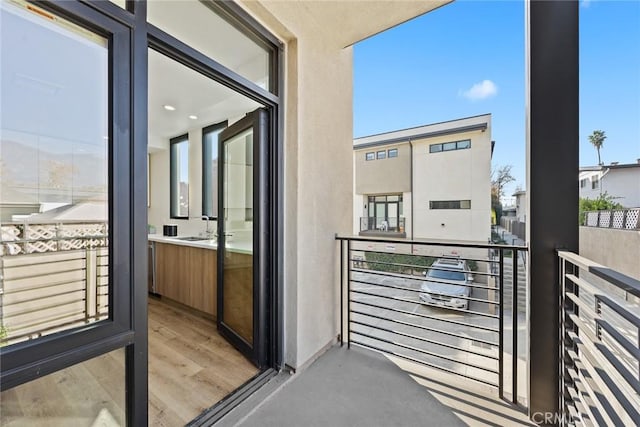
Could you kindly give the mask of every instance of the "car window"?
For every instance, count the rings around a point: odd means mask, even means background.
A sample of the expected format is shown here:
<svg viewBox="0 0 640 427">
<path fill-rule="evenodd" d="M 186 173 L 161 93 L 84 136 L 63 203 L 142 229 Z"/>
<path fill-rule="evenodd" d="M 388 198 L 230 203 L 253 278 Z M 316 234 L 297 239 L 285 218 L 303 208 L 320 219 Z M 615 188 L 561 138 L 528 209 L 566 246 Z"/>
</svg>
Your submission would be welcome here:
<svg viewBox="0 0 640 427">
<path fill-rule="evenodd" d="M 427 277 L 438 279 L 450 280 L 461 281 L 466 281 L 465 273 L 458 271 L 451 271 L 431 269 L 427 274 Z"/>
</svg>

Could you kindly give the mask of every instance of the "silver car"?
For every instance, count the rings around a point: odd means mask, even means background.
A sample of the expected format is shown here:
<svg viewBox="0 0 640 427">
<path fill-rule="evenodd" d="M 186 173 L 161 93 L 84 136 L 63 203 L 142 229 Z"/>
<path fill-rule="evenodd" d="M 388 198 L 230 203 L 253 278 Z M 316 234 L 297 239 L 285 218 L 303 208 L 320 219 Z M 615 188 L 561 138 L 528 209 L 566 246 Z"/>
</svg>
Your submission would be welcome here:
<svg viewBox="0 0 640 427">
<path fill-rule="evenodd" d="M 471 289 L 468 285 L 473 283 L 473 276 L 467 272 L 469 271 L 466 261 L 462 260 L 443 258 L 436 261 L 428 270 L 423 273 L 426 278 L 421 287 L 420 300 L 425 303 L 468 310 L 468 298 L 471 293 Z"/>
</svg>

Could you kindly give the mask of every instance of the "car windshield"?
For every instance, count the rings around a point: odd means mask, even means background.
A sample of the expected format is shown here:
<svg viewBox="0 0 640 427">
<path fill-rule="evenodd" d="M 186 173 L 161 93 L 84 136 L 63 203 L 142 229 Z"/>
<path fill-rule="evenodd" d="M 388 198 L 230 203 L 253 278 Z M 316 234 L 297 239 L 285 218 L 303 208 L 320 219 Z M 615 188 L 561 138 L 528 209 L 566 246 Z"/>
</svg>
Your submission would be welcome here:
<svg viewBox="0 0 640 427">
<path fill-rule="evenodd" d="M 466 280 L 464 272 L 458 271 L 452 271 L 444 270 L 430 269 L 427 275 L 427 277 L 431 278 L 448 280 L 457 281 L 464 281 Z"/>
</svg>

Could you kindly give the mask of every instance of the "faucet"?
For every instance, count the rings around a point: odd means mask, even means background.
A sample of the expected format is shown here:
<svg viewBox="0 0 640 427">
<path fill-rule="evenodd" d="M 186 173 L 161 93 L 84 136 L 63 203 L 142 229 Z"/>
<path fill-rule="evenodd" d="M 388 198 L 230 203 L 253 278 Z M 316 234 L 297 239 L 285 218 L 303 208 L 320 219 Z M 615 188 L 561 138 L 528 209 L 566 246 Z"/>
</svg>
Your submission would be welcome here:
<svg viewBox="0 0 640 427">
<path fill-rule="evenodd" d="M 206 233 L 207 237 L 211 237 L 212 233 L 212 232 L 210 229 L 210 220 L 209 216 L 205 215 L 204 215 L 200 218 L 207 221 L 205 233 Z"/>
</svg>

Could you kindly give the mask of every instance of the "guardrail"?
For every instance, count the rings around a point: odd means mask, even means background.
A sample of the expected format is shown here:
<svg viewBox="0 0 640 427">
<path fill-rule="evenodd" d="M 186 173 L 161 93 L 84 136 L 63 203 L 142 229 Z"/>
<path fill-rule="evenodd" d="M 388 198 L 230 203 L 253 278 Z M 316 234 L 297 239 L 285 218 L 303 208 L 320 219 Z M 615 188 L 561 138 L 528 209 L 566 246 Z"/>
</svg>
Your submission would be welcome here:
<svg viewBox="0 0 640 427">
<path fill-rule="evenodd" d="M 108 231 L 106 222 L 75 222 L 36 223 L 2 223 L 0 230 L 0 314 L 1 321 L 0 346 L 17 343 L 106 318 L 108 314 L 109 286 Z"/>
<path fill-rule="evenodd" d="M 509 394 L 512 402 L 526 403 L 525 381 L 520 380 L 526 373 L 526 317 L 525 308 L 526 270 L 525 257 L 517 256 L 521 252 L 527 252 L 527 247 L 518 246 L 415 241 L 410 240 L 336 236 L 340 252 L 340 290 L 341 294 L 340 343 L 353 344 L 391 355 L 494 387 L 502 398 Z M 435 278 L 441 274 L 426 273 L 431 271 L 463 273 L 474 278 L 453 290 L 450 280 Z M 442 260 L 454 261 L 453 265 L 463 263 L 464 270 L 458 270 L 457 266 L 444 268 Z"/>
<path fill-rule="evenodd" d="M 610 228 L 617 229 L 636 230 L 640 229 L 640 208 L 633 208 L 631 209 L 608 210 L 592 211 L 585 212 L 583 225 L 589 227 Z"/>
<path fill-rule="evenodd" d="M 371 231 L 394 232 L 399 232 L 401 233 L 405 231 L 405 217 L 360 217 L 360 231 Z"/>
<path fill-rule="evenodd" d="M 640 425 L 640 305 L 640 281 L 614 271 L 570 252 L 559 251 L 561 287 L 560 297 L 561 317 L 560 321 L 561 357 L 560 376 L 562 425 Z"/>
</svg>

